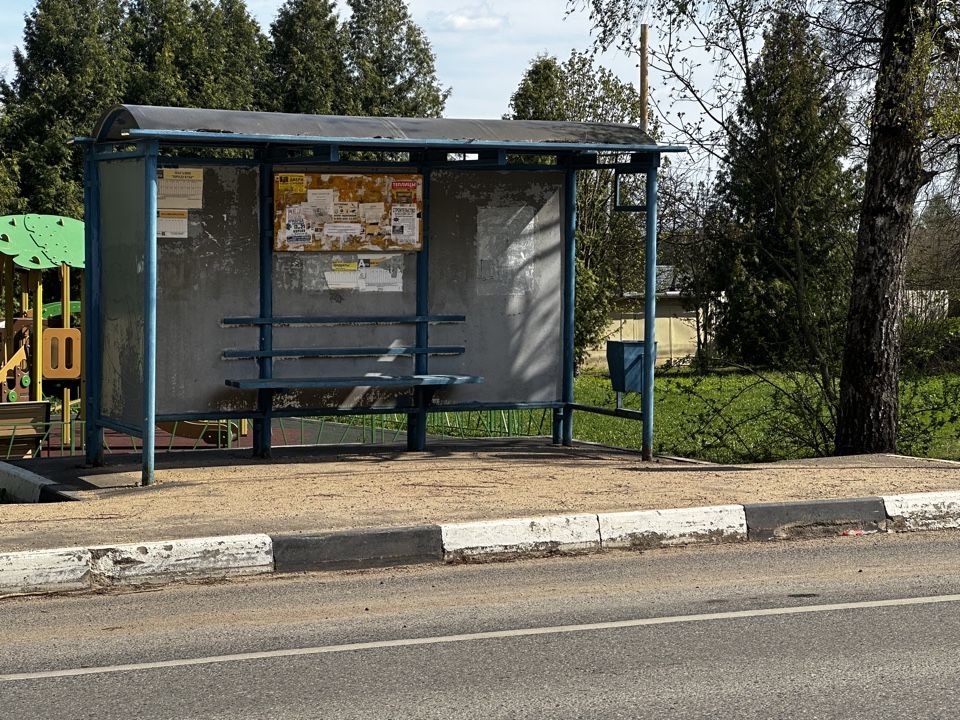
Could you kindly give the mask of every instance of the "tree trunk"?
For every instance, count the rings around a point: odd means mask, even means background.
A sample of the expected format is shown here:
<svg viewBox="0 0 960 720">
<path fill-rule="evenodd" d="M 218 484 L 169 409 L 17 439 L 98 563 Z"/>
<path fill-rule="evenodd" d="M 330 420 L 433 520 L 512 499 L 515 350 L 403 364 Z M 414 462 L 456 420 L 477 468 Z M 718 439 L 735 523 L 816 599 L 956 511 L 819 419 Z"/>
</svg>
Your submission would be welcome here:
<svg viewBox="0 0 960 720">
<path fill-rule="evenodd" d="M 936 0 L 887 0 L 873 111 L 864 195 L 862 204 L 840 387 L 840 401 L 835 443 L 836 455 L 895 451 L 899 403 L 899 350 L 903 304 L 905 250 L 917 195 L 924 182 L 921 148 L 925 123 L 924 92 L 930 58 L 917 58 L 936 16 Z"/>
</svg>

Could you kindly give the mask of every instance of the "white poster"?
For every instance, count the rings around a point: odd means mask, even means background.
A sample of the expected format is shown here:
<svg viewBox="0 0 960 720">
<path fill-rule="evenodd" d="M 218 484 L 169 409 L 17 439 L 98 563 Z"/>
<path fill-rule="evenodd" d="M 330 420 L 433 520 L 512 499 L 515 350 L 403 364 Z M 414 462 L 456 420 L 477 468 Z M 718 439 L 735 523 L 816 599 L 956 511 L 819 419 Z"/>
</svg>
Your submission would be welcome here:
<svg viewBox="0 0 960 720">
<path fill-rule="evenodd" d="M 188 238 L 188 210 L 158 210 L 157 219 L 157 231 L 156 233 L 158 238 Z"/>
<path fill-rule="evenodd" d="M 401 244 L 417 244 L 419 235 L 418 232 L 418 224 L 417 209 L 416 205 L 410 204 L 400 204 L 392 206 L 391 213 L 391 232 L 394 242 Z"/>
</svg>

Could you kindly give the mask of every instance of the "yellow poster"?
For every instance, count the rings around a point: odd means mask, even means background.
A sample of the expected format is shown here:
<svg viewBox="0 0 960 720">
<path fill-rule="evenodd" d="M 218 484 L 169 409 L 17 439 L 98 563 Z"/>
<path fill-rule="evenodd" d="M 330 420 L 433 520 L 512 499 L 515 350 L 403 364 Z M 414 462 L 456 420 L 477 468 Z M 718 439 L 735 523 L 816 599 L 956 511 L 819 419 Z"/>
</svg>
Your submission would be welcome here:
<svg viewBox="0 0 960 720">
<path fill-rule="evenodd" d="M 419 251 L 422 245 L 423 180 L 421 175 L 411 174 L 276 173 L 274 177 L 274 247 L 276 251 L 389 252 Z M 357 270 L 342 268 L 344 272 Z"/>
<path fill-rule="evenodd" d="M 302 194 L 306 192 L 306 176 L 302 173 L 284 173 L 276 176 L 276 190 L 281 193 Z"/>
</svg>

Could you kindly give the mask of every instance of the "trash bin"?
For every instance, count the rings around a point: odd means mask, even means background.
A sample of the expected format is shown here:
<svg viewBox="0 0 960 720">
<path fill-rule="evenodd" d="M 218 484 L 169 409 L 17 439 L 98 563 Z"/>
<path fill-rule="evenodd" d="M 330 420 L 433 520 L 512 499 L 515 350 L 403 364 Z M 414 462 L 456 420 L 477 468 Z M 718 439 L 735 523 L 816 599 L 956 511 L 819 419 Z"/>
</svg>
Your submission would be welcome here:
<svg viewBox="0 0 960 720">
<path fill-rule="evenodd" d="M 644 341 L 608 341 L 606 348 L 607 362 L 613 390 L 619 393 L 632 392 L 642 392 L 645 345 Z M 656 348 L 654 343 L 654 353 Z"/>
</svg>

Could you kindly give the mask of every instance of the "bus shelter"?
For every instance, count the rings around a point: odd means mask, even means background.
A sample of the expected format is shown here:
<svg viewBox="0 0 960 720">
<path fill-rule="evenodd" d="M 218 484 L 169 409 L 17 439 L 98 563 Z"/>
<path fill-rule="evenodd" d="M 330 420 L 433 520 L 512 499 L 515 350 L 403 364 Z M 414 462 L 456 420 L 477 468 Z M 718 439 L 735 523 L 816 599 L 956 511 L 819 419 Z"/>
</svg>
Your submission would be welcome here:
<svg viewBox="0 0 960 720">
<path fill-rule="evenodd" d="M 646 318 L 655 318 L 657 174 L 662 154 L 684 148 L 659 145 L 634 125 L 535 121 L 343 117 L 123 105 L 108 109 L 85 144 L 87 461 L 101 464 L 105 427 L 143 438 L 143 484 L 153 483 L 156 423 L 197 420 L 253 419 L 254 454 L 270 456 L 273 417 L 406 413 L 408 449 L 425 449 L 428 412 L 534 408 L 552 409 L 554 443 L 572 443 L 574 410 L 609 412 L 642 420 L 644 457 L 652 456 L 654 323 L 646 323 L 641 412 L 591 408 L 574 403 L 574 326 L 576 192 L 578 171 L 604 169 L 615 173 L 616 210 L 646 212 Z M 620 198 L 620 188 L 634 175 L 642 190 L 638 199 Z"/>
</svg>

